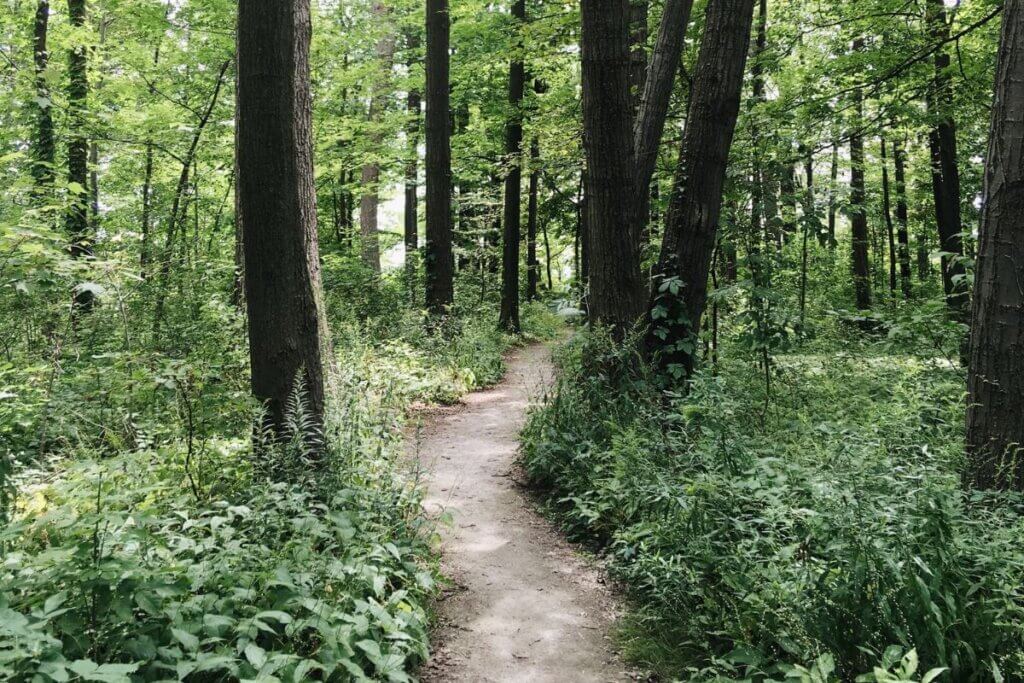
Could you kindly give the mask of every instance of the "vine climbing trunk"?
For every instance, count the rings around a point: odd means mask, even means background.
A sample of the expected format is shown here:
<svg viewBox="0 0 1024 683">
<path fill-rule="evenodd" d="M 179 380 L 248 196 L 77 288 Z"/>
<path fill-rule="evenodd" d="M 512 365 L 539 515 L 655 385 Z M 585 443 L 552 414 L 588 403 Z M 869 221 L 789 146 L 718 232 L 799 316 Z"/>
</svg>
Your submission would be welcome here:
<svg viewBox="0 0 1024 683">
<path fill-rule="evenodd" d="M 660 364 L 679 376 L 689 376 L 695 367 L 697 343 L 706 302 L 709 270 L 715 246 L 727 163 L 739 109 L 741 92 L 750 39 L 754 0 L 710 0 L 706 12 L 704 33 L 695 70 L 686 126 L 665 223 L 665 230 L 648 313 L 650 323 L 646 341 L 648 352 L 656 354 Z"/>
</svg>

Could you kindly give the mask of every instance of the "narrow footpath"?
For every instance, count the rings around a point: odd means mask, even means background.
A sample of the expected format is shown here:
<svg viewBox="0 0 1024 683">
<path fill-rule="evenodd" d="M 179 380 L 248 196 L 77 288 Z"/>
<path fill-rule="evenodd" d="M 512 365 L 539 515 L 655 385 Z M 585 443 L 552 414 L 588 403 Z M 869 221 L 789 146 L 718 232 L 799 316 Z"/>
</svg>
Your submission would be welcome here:
<svg viewBox="0 0 1024 683">
<path fill-rule="evenodd" d="M 520 432 L 530 397 L 537 394 L 553 376 L 549 349 L 541 344 L 519 349 L 509 358 L 507 376 L 497 387 L 467 396 L 463 405 L 420 413 L 423 426 L 409 437 L 409 448 L 417 452 L 428 480 L 426 505 L 430 514 L 450 513 L 453 523 L 441 526 L 443 572 L 454 581 L 438 602 L 440 623 L 434 639 L 432 658 L 419 673 L 425 682 L 471 681 L 592 682 L 632 680 L 615 653 L 609 635 L 616 606 L 598 571 L 588 565 L 544 518 L 535 512 L 517 484 L 514 464 Z"/>
</svg>

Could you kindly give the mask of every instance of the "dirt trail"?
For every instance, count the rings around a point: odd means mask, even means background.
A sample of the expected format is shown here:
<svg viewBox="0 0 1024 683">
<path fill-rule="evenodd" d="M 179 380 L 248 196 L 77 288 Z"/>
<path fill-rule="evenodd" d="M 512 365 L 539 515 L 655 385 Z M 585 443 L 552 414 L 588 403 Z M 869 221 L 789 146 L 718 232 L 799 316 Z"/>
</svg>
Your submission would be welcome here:
<svg viewBox="0 0 1024 683">
<path fill-rule="evenodd" d="M 528 401 L 553 375 L 547 347 L 536 345 L 518 350 L 509 360 L 506 379 L 496 387 L 467 396 L 463 406 L 422 413 L 423 429 L 409 440 L 427 471 L 428 493 L 425 504 L 432 515 L 444 510 L 453 516 L 453 524 L 442 528 L 443 571 L 456 583 L 439 602 L 440 626 L 435 638 L 433 656 L 420 673 L 424 681 L 548 681 L 553 682 L 630 680 L 625 666 L 617 659 L 608 636 L 616 607 L 600 577 L 528 503 L 514 481 L 514 459 Z"/>
</svg>

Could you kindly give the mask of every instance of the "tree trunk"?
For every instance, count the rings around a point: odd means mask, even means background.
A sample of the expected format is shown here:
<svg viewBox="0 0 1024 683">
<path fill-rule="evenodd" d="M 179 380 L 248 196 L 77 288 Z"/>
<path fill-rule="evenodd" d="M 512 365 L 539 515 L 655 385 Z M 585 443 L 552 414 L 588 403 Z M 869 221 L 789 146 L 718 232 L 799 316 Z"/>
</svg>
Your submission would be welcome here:
<svg viewBox="0 0 1024 683">
<path fill-rule="evenodd" d="M 648 0 L 631 0 L 630 9 L 630 92 L 633 104 L 633 114 L 635 118 L 639 107 L 647 74 L 647 64 L 646 45 L 648 38 Z"/>
<path fill-rule="evenodd" d="M 66 221 L 70 242 L 70 252 L 73 258 L 92 257 L 92 248 L 89 232 L 88 209 L 88 161 L 89 147 L 85 129 L 86 121 L 88 89 L 87 72 L 87 48 L 79 43 L 71 48 L 69 58 L 68 109 L 69 113 L 68 178 L 70 189 L 70 203 Z M 68 0 L 69 19 L 73 27 L 80 30 L 86 25 L 86 0 Z M 87 309 L 92 305 L 94 297 L 91 290 L 77 289 L 74 299 L 77 307 Z"/>
<path fill-rule="evenodd" d="M 363 262 L 376 274 L 380 273 L 380 253 L 378 223 L 380 164 L 374 160 L 363 164 L 361 172 L 360 221 L 361 245 L 361 254 Z M 395 36 L 389 31 L 378 40 L 376 47 L 376 53 L 378 72 L 373 82 L 368 117 L 372 126 L 382 117 L 389 92 L 390 75 L 395 49 Z M 380 25 L 387 25 L 389 10 L 383 2 L 375 1 L 372 6 L 372 14 Z M 378 145 L 381 141 L 379 133 L 374 133 L 373 139 Z"/>
<path fill-rule="evenodd" d="M 644 225 L 653 222 L 649 217 L 651 200 L 648 188 L 656 166 L 657 154 L 667 116 L 676 73 L 679 69 L 692 4 L 692 0 L 667 0 L 663 12 L 646 77 L 640 81 L 642 89 L 637 108 L 633 132 L 633 138 L 637 211 L 640 221 L 641 233 Z"/>
<path fill-rule="evenodd" d="M 408 139 L 408 155 L 405 168 L 405 196 L 403 214 L 405 257 L 405 269 L 407 288 L 411 303 L 415 304 L 416 299 L 415 284 L 416 252 L 418 248 L 418 151 L 420 124 L 421 94 L 417 89 L 410 89 L 407 98 L 407 106 L 409 119 L 406 131 Z M 406 46 L 409 53 L 407 65 L 411 71 L 415 64 L 416 52 L 420 46 L 419 35 L 415 30 L 407 33 Z"/>
<path fill-rule="evenodd" d="M 966 322 L 969 304 L 963 259 L 962 226 L 960 210 L 960 185 L 957 155 L 956 126 L 953 116 L 952 92 L 948 72 L 950 57 L 940 46 L 935 53 L 933 87 L 928 99 L 929 111 L 936 121 L 929 135 L 929 144 L 932 157 L 932 176 L 937 226 L 940 240 L 943 286 L 951 312 L 955 318 Z M 948 39 L 949 33 L 943 0 L 928 0 L 927 21 L 931 36 L 937 44 Z"/>
<path fill-rule="evenodd" d="M 307 415 L 315 427 L 323 426 L 324 394 L 323 362 L 327 359 L 327 329 L 321 301 L 311 123 L 309 68 L 310 17 L 309 0 L 239 0 L 238 21 L 237 153 L 238 173 L 237 185 L 244 250 L 245 283 L 253 394 L 268 408 L 264 426 L 280 438 L 288 438 L 286 410 L 299 377 Z M 308 435 L 311 447 L 319 449 L 319 435 Z"/>
<path fill-rule="evenodd" d="M 525 83 L 525 71 L 522 56 L 523 49 L 521 37 L 525 16 L 525 0 L 515 0 L 512 9 L 515 35 L 513 49 L 515 56 L 510 63 L 509 80 L 509 118 L 506 124 L 506 143 L 505 150 L 508 167 L 504 183 L 503 236 L 502 245 L 502 280 L 499 328 L 514 334 L 520 333 L 519 306 L 519 262 L 521 221 L 522 119 L 521 107 Z"/>
<path fill-rule="evenodd" d="M 539 163 L 540 156 L 538 139 L 534 137 L 531 142 L 530 153 L 530 168 L 528 198 L 527 241 L 527 284 L 526 295 L 527 301 L 538 300 L 539 264 L 537 257 L 538 198 L 539 176 L 540 172 Z"/>
<path fill-rule="evenodd" d="M 864 153 L 863 137 L 860 130 L 863 114 L 863 92 L 858 88 L 853 93 L 855 118 L 849 138 L 851 170 L 849 215 L 852 237 L 852 276 L 856 307 L 860 310 L 871 309 L 871 273 L 869 255 L 870 241 L 866 211 Z M 863 38 L 858 38 L 853 41 L 853 52 L 863 50 L 864 43 Z"/>
<path fill-rule="evenodd" d="M 1020 219 L 1024 214 L 1024 1 L 1007 0 L 1004 6 L 985 179 L 984 198 L 976 273 L 968 380 L 967 441 L 969 457 L 965 481 L 977 488 L 1010 488 L 1024 491 L 1024 420 L 1020 419 L 1024 409 L 1024 294 L 1019 283 L 1024 282 L 1024 225 Z"/>
<path fill-rule="evenodd" d="M 449 41 L 450 24 L 447 0 L 426 0 L 426 102 L 425 125 L 426 147 L 426 247 L 425 251 L 426 305 L 433 315 L 445 314 L 453 302 L 453 274 L 454 264 L 452 246 L 450 123 L 449 102 L 450 96 Z"/>
<path fill-rule="evenodd" d="M 897 138 L 893 143 L 893 152 L 895 171 L 896 212 L 897 226 L 897 238 L 899 246 L 898 257 L 900 276 L 901 290 L 904 298 L 909 299 L 911 295 L 911 270 L 908 225 L 908 212 L 906 196 L 906 187 L 904 153 L 900 142 Z"/>
<path fill-rule="evenodd" d="M 692 374 L 703 312 L 705 308 L 709 269 L 715 245 L 728 157 L 739 109 L 741 91 L 750 38 L 754 0 L 711 0 L 707 9 L 704 34 L 695 71 L 686 125 L 665 224 L 665 231 L 649 311 L 651 325 L 647 339 L 647 350 L 660 352 L 660 362 L 676 375 Z"/>
<path fill-rule="evenodd" d="M 33 40 L 35 90 L 37 111 L 36 134 L 33 147 L 33 161 L 32 170 L 34 181 L 34 193 L 38 201 L 46 206 L 52 198 L 50 194 L 54 183 L 55 145 L 51 97 L 45 77 L 49 59 L 47 44 L 48 32 L 49 0 L 38 0 L 34 23 Z"/>
<path fill-rule="evenodd" d="M 890 188 L 888 172 L 888 162 L 886 141 L 883 136 L 881 144 L 882 178 L 883 200 L 883 212 L 886 224 L 888 242 L 889 288 L 891 297 L 895 298 L 897 283 L 897 262 L 896 243 L 891 212 L 891 205 Z"/>
<path fill-rule="evenodd" d="M 838 153 L 839 147 L 838 142 L 834 142 L 832 146 L 832 150 L 830 170 L 830 182 L 828 198 L 828 215 L 826 240 L 829 247 L 834 249 L 837 245 L 836 232 L 837 203 L 836 198 L 837 190 L 838 168 Z"/>
<path fill-rule="evenodd" d="M 634 185 L 632 106 L 630 91 L 629 0 L 583 0 L 581 5 L 582 23 L 581 49 L 584 138 L 587 166 L 586 198 L 587 228 L 583 241 L 588 261 L 589 293 L 588 302 L 591 322 L 610 326 L 614 336 L 621 339 L 642 315 L 645 288 L 640 269 L 638 247 L 641 221 L 636 214 L 637 203 L 632 196 Z"/>
</svg>

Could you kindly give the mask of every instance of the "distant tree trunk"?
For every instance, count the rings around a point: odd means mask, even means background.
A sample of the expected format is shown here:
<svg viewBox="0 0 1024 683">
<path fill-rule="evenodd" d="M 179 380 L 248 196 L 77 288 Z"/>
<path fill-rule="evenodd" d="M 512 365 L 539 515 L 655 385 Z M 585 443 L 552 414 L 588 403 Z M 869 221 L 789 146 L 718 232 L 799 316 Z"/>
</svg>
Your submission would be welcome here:
<svg viewBox="0 0 1024 683">
<path fill-rule="evenodd" d="M 582 30 L 581 41 L 584 138 L 587 167 L 586 199 L 587 227 L 584 243 L 589 263 L 589 310 L 591 322 L 610 326 L 614 336 L 621 339 L 642 315 L 645 285 L 640 272 L 638 241 L 641 222 L 637 215 L 637 202 L 633 200 L 634 174 L 632 112 L 633 103 L 630 92 L 629 0 L 581 0 Z"/>
<path fill-rule="evenodd" d="M 85 129 L 86 121 L 88 89 L 87 72 L 87 48 L 79 43 L 71 48 L 69 58 L 68 109 L 69 113 L 68 180 L 71 190 L 71 200 L 66 220 L 68 233 L 70 237 L 70 252 L 73 258 L 92 257 L 92 252 L 88 216 L 88 161 L 89 147 Z M 80 30 L 86 25 L 86 0 L 68 0 L 69 19 L 73 27 Z M 87 309 L 93 304 L 94 295 L 91 290 L 80 289 L 75 292 L 75 303 L 78 308 Z"/>
<path fill-rule="evenodd" d="M 693 0 L 666 0 L 656 40 L 646 74 L 639 82 L 642 89 L 637 106 L 633 135 L 637 212 L 640 219 L 640 228 L 654 221 L 649 217 L 651 200 L 648 189 L 656 166 L 658 148 L 662 136 L 672 94 L 675 76 L 679 67 Z M 646 11 L 643 19 L 646 27 Z"/>
<path fill-rule="evenodd" d="M 937 119 L 929 135 L 929 144 L 932 157 L 932 173 L 935 208 L 942 255 L 942 279 L 948 305 L 955 318 L 966 322 L 969 304 L 963 263 L 962 226 L 960 210 L 960 185 L 957 155 L 956 126 L 953 116 L 952 92 L 948 72 L 951 57 L 939 46 L 934 57 L 933 90 L 928 98 L 929 112 Z M 943 0 L 928 0 L 927 21 L 931 36 L 937 44 L 949 38 L 949 32 Z"/>
<path fill-rule="evenodd" d="M 801 151 L 804 157 L 804 172 L 806 184 L 804 202 L 804 208 L 801 255 L 800 306 L 800 319 L 802 327 L 805 318 L 808 271 L 808 236 L 811 231 L 820 239 L 822 232 L 817 212 L 814 185 L 814 165 L 813 152 L 801 143 Z"/>
<path fill-rule="evenodd" d="M 830 170 L 830 184 L 828 196 L 828 215 L 826 243 L 829 247 L 834 249 L 837 245 L 836 232 L 837 200 L 836 202 L 838 171 L 838 153 L 839 147 L 838 142 L 834 142 L 832 146 L 832 150 Z"/>
<path fill-rule="evenodd" d="M 893 141 L 893 152 L 895 171 L 896 212 L 897 226 L 897 237 L 899 246 L 898 257 L 902 295 L 906 299 L 911 296 L 911 270 L 908 225 L 908 212 L 906 196 L 906 187 L 904 153 L 898 138 Z"/>
<path fill-rule="evenodd" d="M 415 284 L 415 272 L 416 252 L 418 248 L 418 151 L 420 124 L 421 94 L 417 89 L 410 89 L 407 98 L 407 105 L 409 120 L 406 132 L 408 137 L 408 155 L 405 168 L 404 232 L 406 280 L 410 303 L 415 304 L 416 299 Z M 415 53 L 421 45 L 417 31 L 411 31 L 407 33 L 406 47 L 409 52 L 407 65 L 411 70 L 415 63 Z"/>
<path fill-rule="evenodd" d="M 705 306 L 710 263 L 715 248 L 719 215 L 728 157 L 739 109 L 741 91 L 750 38 L 754 0 L 710 0 L 705 17 L 705 29 L 695 70 L 685 130 L 665 224 L 665 231 L 649 311 L 650 326 L 646 342 L 648 350 L 659 352 L 662 365 L 689 375 L 695 367 L 697 342 Z M 671 290 L 672 281 L 679 283 L 677 293 Z"/>
<path fill-rule="evenodd" d="M 881 141 L 882 180 L 883 198 L 883 212 L 886 224 L 888 242 L 889 286 L 890 293 L 894 299 L 897 283 L 897 262 L 896 243 L 891 212 L 891 202 L 888 169 L 887 146 L 884 136 Z"/>
<path fill-rule="evenodd" d="M 519 306 L 519 278 L 521 210 L 522 139 L 523 135 L 521 106 L 524 93 L 525 71 L 522 56 L 521 33 L 525 17 L 525 0 L 515 0 L 512 6 L 512 16 L 515 23 L 515 56 L 510 63 L 508 96 L 510 108 L 509 118 L 506 124 L 506 161 L 509 165 L 504 182 L 504 202 L 502 256 L 502 280 L 499 328 L 514 334 L 520 333 Z"/>
<path fill-rule="evenodd" d="M 538 138 L 532 137 L 530 152 L 530 166 L 527 220 L 527 284 L 526 295 L 527 301 L 533 301 L 538 299 L 539 265 L 537 258 L 538 195 L 539 176 L 540 172 L 539 163 L 540 156 Z M 545 241 L 547 236 L 545 230 Z"/>
<path fill-rule="evenodd" d="M 1024 418 L 1024 291 L 1020 288 L 1024 278 L 1024 223 L 1020 220 L 1024 213 L 1024 1 L 1007 0 L 1004 6 L 987 163 L 975 285 L 968 380 L 967 440 L 969 459 L 965 480 L 974 487 L 1024 490 Z"/>
<path fill-rule="evenodd" d="M 238 19 L 237 155 L 238 171 L 237 185 L 244 250 L 245 285 L 253 394 L 268 407 L 264 426 L 281 438 L 288 438 L 285 413 L 298 376 L 302 380 L 306 412 L 315 427 L 323 425 L 324 395 L 323 363 L 327 358 L 327 329 L 321 301 L 311 119 L 311 102 L 309 76 L 309 45 L 311 30 L 309 0 L 239 0 Z M 319 450 L 321 440 L 314 438 L 309 445 Z"/>
<path fill-rule="evenodd" d="M 50 90 L 45 77 L 49 59 L 49 53 L 47 48 L 49 8 L 49 0 L 38 0 L 34 23 L 33 42 L 36 105 L 37 110 L 36 133 L 33 148 L 33 161 L 32 170 L 34 181 L 34 193 L 38 201 L 45 205 L 50 200 L 55 177 L 55 149 L 54 128 Z"/>
<path fill-rule="evenodd" d="M 144 175 L 142 194 L 142 206 L 141 225 L 142 231 L 140 249 L 140 272 L 143 279 L 147 279 L 151 255 L 152 207 L 152 184 L 154 155 L 153 142 L 147 142 L 145 152 Z"/>
<path fill-rule="evenodd" d="M 780 180 L 782 200 L 782 230 L 781 234 L 784 240 L 788 240 L 796 231 L 797 223 L 797 203 L 795 173 L 793 165 L 787 163 L 782 171 Z"/>
<path fill-rule="evenodd" d="M 865 198 L 865 178 L 863 137 L 860 129 L 863 113 L 863 92 L 858 88 L 853 92 L 855 120 L 849 138 L 851 169 L 849 216 L 851 226 L 852 240 L 852 275 L 856 307 L 861 310 L 871 309 L 871 273 L 869 255 L 870 238 L 868 228 Z M 857 52 L 863 49 L 864 43 L 863 37 L 853 40 L 853 51 Z"/>
<path fill-rule="evenodd" d="M 453 276 L 454 262 L 452 248 L 450 121 L 449 104 L 450 95 L 449 40 L 450 23 L 447 0 L 426 0 L 426 104 L 425 125 L 426 147 L 426 247 L 425 251 L 426 305 L 433 315 L 445 314 L 453 302 Z"/>
<path fill-rule="evenodd" d="M 361 253 L 363 262 L 375 273 L 380 274 L 380 254 L 378 220 L 380 164 L 375 160 L 363 164 L 360 179 L 361 185 L 360 208 Z M 389 91 L 388 87 L 395 48 L 395 37 L 389 30 L 378 41 L 376 47 L 376 57 L 378 61 L 378 73 L 373 84 L 368 116 L 371 125 L 375 124 L 383 115 Z M 380 25 L 387 25 L 389 10 L 383 2 L 375 1 L 372 5 L 372 13 Z M 374 133 L 374 141 L 380 143 L 380 134 Z"/>
</svg>

